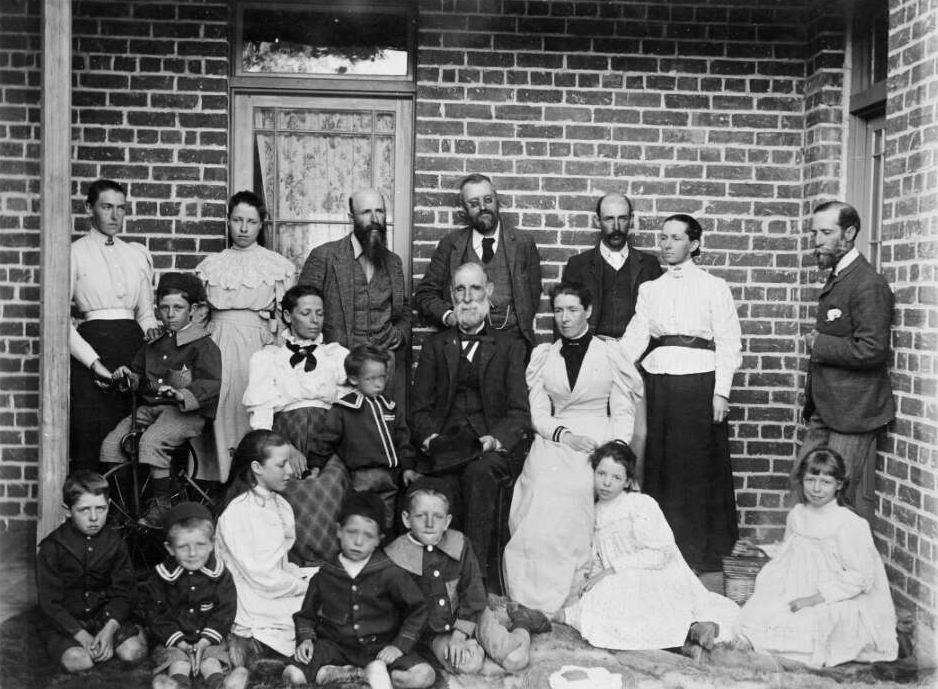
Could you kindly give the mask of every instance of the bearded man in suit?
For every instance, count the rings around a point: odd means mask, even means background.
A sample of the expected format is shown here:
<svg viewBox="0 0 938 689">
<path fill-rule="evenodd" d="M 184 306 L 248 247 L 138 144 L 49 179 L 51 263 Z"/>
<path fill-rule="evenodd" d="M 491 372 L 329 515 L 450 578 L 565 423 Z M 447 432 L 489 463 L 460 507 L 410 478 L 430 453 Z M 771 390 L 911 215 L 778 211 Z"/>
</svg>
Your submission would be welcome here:
<svg viewBox="0 0 938 689">
<path fill-rule="evenodd" d="M 456 325 L 427 338 L 423 345 L 412 392 L 411 427 L 414 439 L 431 457 L 433 465 L 430 471 L 446 481 L 455 499 L 454 527 L 462 530 L 470 540 L 487 580 L 492 582 L 498 573 L 488 576 L 487 569 L 495 524 L 494 516 L 500 480 L 510 472 L 509 457 L 530 427 L 530 413 L 525 377 L 526 346 L 523 340 L 489 325 L 487 318 L 494 287 L 481 264 L 468 262 L 453 272 L 450 295 Z"/>
<path fill-rule="evenodd" d="M 352 233 L 341 239 L 318 246 L 309 255 L 299 276 L 298 284 L 315 286 L 322 293 L 325 316 L 322 331 L 325 343 L 336 342 L 349 349 L 368 343 L 386 348 L 392 353 L 393 361 L 389 369 L 396 373 L 388 383 L 386 394 L 402 405 L 406 394 L 407 366 L 411 311 L 405 284 L 401 258 L 387 248 L 386 202 L 382 194 L 374 188 L 356 191 L 349 199 L 349 217 L 353 225 Z"/>
<path fill-rule="evenodd" d="M 843 202 L 833 201 L 821 205 L 813 212 L 811 232 L 814 238 L 814 253 L 820 269 L 833 269 L 820 294 L 815 327 L 804 337 L 810 359 L 805 394 L 804 418 L 807 426 L 797 464 L 814 448 L 827 447 L 838 452 L 846 462 L 848 482 L 845 496 L 862 516 L 871 517 L 875 507 L 871 498 L 870 473 L 864 467 L 875 466 L 877 438 L 895 415 L 896 408 L 887 369 L 890 358 L 890 335 L 894 298 L 888 283 L 856 249 L 855 242 L 860 229 L 860 218 L 855 208 Z"/>
</svg>

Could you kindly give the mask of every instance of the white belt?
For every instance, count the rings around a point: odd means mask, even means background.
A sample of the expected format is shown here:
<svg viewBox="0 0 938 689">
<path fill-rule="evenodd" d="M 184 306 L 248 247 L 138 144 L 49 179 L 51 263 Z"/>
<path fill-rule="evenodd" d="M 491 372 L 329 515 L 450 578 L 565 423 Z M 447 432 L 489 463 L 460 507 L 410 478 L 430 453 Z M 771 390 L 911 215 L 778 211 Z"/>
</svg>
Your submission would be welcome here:
<svg viewBox="0 0 938 689">
<path fill-rule="evenodd" d="M 117 308 L 109 309 L 98 309 L 84 313 L 84 320 L 88 321 L 97 320 L 135 320 L 134 310 Z"/>
</svg>

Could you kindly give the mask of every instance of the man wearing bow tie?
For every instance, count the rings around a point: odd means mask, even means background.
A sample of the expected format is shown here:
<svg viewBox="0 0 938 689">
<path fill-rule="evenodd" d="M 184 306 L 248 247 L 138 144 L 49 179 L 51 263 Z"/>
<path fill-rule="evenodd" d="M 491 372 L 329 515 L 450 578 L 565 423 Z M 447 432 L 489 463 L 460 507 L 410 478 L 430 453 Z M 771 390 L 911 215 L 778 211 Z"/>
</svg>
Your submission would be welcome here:
<svg viewBox="0 0 938 689">
<path fill-rule="evenodd" d="M 540 255 L 531 235 L 515 229 L 501 216 L 499 197 L 489 178 L 480 174 L 471 174 L 460 182 L 460 203 L 467 226 L 453 231 L 439 242 L 424 276 L 415 291 L 414 298 L 418 311 L 435 323 L 448 327 L 456 325 L 455 305 L 448 293 L 451 277 L 458 267 L 468 262 L 482 263 L 494 288 L 487 320 L 490 329 L 506 331 L 525 340 L 528 351 L 534 346 L 534 316 L 538 309 L 541 291 Z"/>
<path fill-rule="evenodd" d="M 341 239 L 321 245 L 312 250 L 299 276 L 298 284 L 315 286 L 322 294 L 326 311 L 322 331 L 325 342 L 336 342 L 349 349 L 368 343 L 387 348 L 392 354 L 391 370 L 396 372 L 388 384 L 387 394 L 403 406 L 406 389 L 407 356 L 411 314 L 401 258 L 387 248 L 386 204 L 382 194 L 374 188 L 356 191 L 349 199 L 349 217 L 353 225 L 352 232 Z"/>
<path fill-rule="evenodd" d="M 467 263 L 454 270 L 450 289 L 454 326 L 429 337 L 423 345 L 412 392 L 411 426 L 414 439 L 433 459 L 432 471 L 448 483 L 457 503 L 454 510 L 454 527 L 465 531 L 485 572 L 494 526 L 494 517 L 499 481 L 509 470 L 508 457 L 531 424 L 524 373 L 526 352 L 524 341 L 489 325 L 487 319 L 494 288 L 480 263 Z"/>
<path fill-rule="evenodd" d="M 811 233 L 814 239 L 814 254 L 821 270 L 832 269 L 829 279 L 821 290 L 815 327 L 803 337 L 810 357 L 805 394 L 804 417 L 807 427 L 796 467 L 811 450 L 824 446 L 837 451 L 846 463 L 849 481 L 845 496 L 862 516 L 871 517 L 875 507 L 871 496 L 877 437 L 895 415 L 895 404 L 887 371 L 890 333 L 894 300 L 887 282 L 857 250 L 855 244 L 861 223 L 856 209 L 845 203 L 834 201 L 822 204 L 813 212 Z"/>
</svg>

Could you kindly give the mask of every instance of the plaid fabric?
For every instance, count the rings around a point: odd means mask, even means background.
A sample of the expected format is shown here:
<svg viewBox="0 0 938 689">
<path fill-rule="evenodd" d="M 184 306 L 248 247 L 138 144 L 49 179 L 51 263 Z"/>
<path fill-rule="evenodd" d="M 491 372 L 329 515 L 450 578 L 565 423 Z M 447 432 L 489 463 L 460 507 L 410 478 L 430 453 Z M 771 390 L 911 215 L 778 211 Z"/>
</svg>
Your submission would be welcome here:
<svg viewBox="0 0 938 689">
<path fill-rule="evenodd" d="M 294 510 L 296 522 L 296 541 L 291 552 L 303 562 L 317 564 L 323 560 L 332 559 L 338 555 L 336 520 L 349 484 L 349 476 L 347 468 L 334 454 L 328 461 L 317 478 L 312 478 L 290 481 L 282 494 Z"/>
<path fill-rule="evenodd" d="M 280 435 L 290 442 L 309 460 L 308 438 L 317 436 L 328 410 L 317 407 L 304 407 L 298 409 L 276 413 L 273 420 L 272 431 Z"/>
</svg>

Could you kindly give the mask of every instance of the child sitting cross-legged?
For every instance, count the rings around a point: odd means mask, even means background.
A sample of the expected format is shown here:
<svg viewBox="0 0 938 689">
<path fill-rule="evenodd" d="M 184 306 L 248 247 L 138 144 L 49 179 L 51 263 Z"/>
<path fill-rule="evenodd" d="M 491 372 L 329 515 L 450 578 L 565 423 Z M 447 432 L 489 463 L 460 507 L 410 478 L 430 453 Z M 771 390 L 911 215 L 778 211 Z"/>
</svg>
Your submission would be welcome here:
<svg viewBox="0 0 938 689">
<path fill-rule="evenodd" d="M 238 667 L 225 677 L 231 666 L 225 641 L 237 612 L 237 593 L 232 575 L 214 554 L 214 527 L 211 515 L 207 508 L 197 503 L 185 502 L 174 506 L 164 519 L 165 543 L 169 556 L 155 568 L 145 585 L 144 616 L 151 636 L 156 643 L 152 654 L 155 668 L 154 689 L 186 689 L 191 686 L 190 675 L 201 673 L 207 689 L 244 689 L 249 675 L 244 667 Z"/>
<path fill-rule="evenodd" d="M 114 382 L 125 380 L 143 401 L 136 409 L 136 422 L 144 431 L 139 440 L 139 462 L 150 466 L 150 483 L 152 497 L 147 513 L 139 520 L 144 526 L 161 529 L 163 516 L 170 508 L 170 464 L 172 452 L 188 440 L 201 434 L 206 421 L 214 418 L 220 389 L 221 354 L 207 330 L 191 320 L 205 299 L 204 287 L 195 275 L 184 273 L 167 273 L 161 277 L 157 290 L 158 314 L 164 330 L 161 336 L 138 350 L 130 367 L 120 366 L 113 373 Z M 104 463 L 122 463 L 128 459 L 121 450 L 121 440 L 131 431 L 132 419 L 128 415 L 111 431 L 102 443 L 100 459 Z"/>
<path fill-rule="evenodd" d="M 52 659 L 69 672 L 82 672 L 115 656 L 124 661 L 133 662 L 143 659 L 147 651 L 143 630 L 129 619 L 133 607 L 135 578 L 129 554 L 121 537 L 107 525 L 109 491 L 107 482 L 100 474 L 86 470 L 77 470 L 66 479 L 63 488 L 63 502 L 69 519 L 40 542 L 36 564 L 37 595 L 41 614 L 38 632 Z"/>
<path fill-rule="evenodd" d="M 435 673 L 431 666 L 411 651 L 420 636 L 427 618 L 427 603 L 410 575 L 395 565 L 378 547 L 385 521 L 384 506 L 380 498 L 370 493 L 351 493 L 340 510 L 338 534 L 341 552 L 336 558 L 325 562 L 316 576 L 311 579 L 301 610 L 294 615 L 297 641 L 294 663 L 287 666 L 283 676 L 295 685 L 358 680 L 362 672 L 372 689 L 389 689 L 393 686 L 420 689 L 431 686 L 435 680 Z"/>
<path fill-rule="evenodd" d="M 399 478 L 407 485 L 420 476 L 414 469 L 415 452 L 410 441 L 410 433 L 403 415 L 394 401 L 384 396 L 391 356 L 386 349 L 370 344 L 356 346 L 345 359 L 344 366 L 349 383 L 355 390 L 337 400 L 327 413 L 317 435 L 310 436 L 310 466 L 322 467 L 333 453 L 337 453 L 350 471 L 352 491 L 376 493 L 384 502 L 387 523 L 381 525 L 384 532 L 389 533 L 392 526 Z"/>
<path fill-rule="evenodd" d="M 427 600 L 429 611 L 428 625 L 417 650 L 453 674 L 473 674 L 481 672 L 487 656 L 507 671 L 516 672 L 528 665 L 531 633 L 550 629 L 528 629 L 522 621 L 510 632 L 498 622 L 493 611 L 487 607 L 487 596 L 482 580 L 480 568 L 469 541 L 461 532 L 449 529 L 451 503 L 445 482 L 439 479 L 427 477 L 418 479 L 407 489 L 402 519 L 409 532 L 399 537 L 387 547 L 386 551 L 391 560 L 412 574 Z"/>
</svg>

